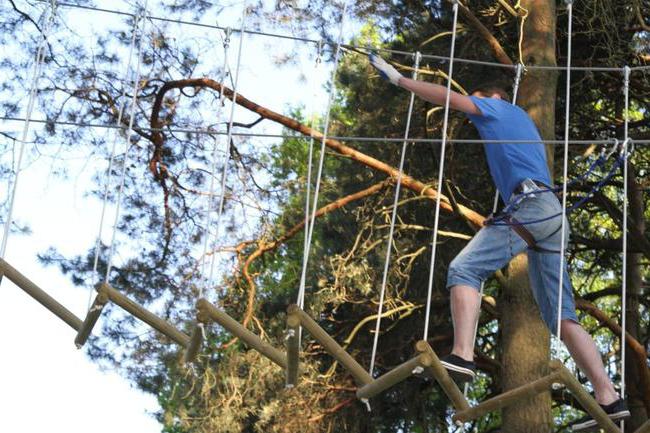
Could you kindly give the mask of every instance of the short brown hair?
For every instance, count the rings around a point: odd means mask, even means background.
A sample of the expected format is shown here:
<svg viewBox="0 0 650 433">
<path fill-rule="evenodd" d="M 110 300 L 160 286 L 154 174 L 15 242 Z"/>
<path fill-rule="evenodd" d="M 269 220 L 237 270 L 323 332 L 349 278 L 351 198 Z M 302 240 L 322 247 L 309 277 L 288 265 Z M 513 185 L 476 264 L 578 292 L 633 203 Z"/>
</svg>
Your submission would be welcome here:
<svg viewBox="0 0 650 433">
<path fill-rule="evenodd" d="M 479 85 L 474 87 L 469 93 L 471 95 L 477 92 L 481 92 L 485 95 L 490 96 L 497 94 L 504 100 L 510 100 L 510 95 L 505 86 L 500 83 L 496 82 L 489 82 L 487 83 L 483 83 Z"/>
</svg>

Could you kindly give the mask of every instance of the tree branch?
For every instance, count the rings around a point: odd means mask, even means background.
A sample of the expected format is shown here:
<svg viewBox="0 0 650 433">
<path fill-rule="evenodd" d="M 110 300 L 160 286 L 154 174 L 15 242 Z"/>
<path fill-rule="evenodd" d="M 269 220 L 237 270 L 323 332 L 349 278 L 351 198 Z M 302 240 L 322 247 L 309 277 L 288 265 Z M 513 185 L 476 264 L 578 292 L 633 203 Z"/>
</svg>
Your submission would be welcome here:
<svg viewBox="0 0 650 433">
<path fill-rule="evenodd" d="M 469 9 L 469 8 L 459 2 L 458 4 L 460 12 L 471 25 L 476 29 L 479 34 L 487 43 L 492 50 L 497 60 L 502 63 L 508 65 L 513 65 L 513 62 L 507 54 L 497 39 L 492 34 Z"/>
<path fill-rule="evenodd" d="M 222 87 L 221 83 L 208 78 L 191 78 L 167 82 L 158 91 L 152 110 L 150 125 L 153 130 L 152 139 L 154 150 L 149 164 L 150 170 L 156 179 L 160 179 L 164 165 L 162 161 L 164 137 L 160 129 L 165 126 L 159 117 L 165 95 L 168 91 L 189 87 L 207 87 L 219 92 Z M 273 121 L 306 136 L 313 135 L 316 140 L 324 140 L 323 134 L 293 119 L 261 106 L 238 93 L 235 102 L 265 118 Z M 340 154 L 387 175 L 396 181 L 400 173 L 396 168 L 344 144 L 338 140 L 327 138 L 325 142 L 326 146 Z M 407 174 L 402 174 L 401 185 L 406 188 L 435 200 L 438 196 L 439 192 L 431 186 L 415 179 Z M 464 206 L 459 205 L 460 212 L 477 227 L 481 227 L 485 219 L 482 215 Z M 441 209 L 451 213 L 452 208 L 447 197 L 441 194 Z M 229 99 L 233 100 L 233 91 L 223 85 L 223 95 Z"/>
</svg>

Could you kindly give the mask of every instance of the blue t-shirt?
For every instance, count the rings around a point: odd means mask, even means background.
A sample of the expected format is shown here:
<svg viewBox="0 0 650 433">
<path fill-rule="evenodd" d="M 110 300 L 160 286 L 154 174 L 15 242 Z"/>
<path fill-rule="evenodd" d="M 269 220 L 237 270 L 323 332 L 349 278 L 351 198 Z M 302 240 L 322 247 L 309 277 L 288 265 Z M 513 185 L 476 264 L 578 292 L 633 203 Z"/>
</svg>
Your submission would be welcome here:
<svg viewBox="0 0 650 433">
<path fill-rule="evenodd" d="M 523 109 L 506 101 L 495 98 L 481 98 L 470 95 L 471 99 L 483 115 L 476 115 L 468 114 L 469 119 L 473 122 L 483 140 L 499 140 L 499 143 L 483 143 L 488 164 L 492 178 L 501 195 L 502 199 L 507 202 L 514 189 L 524 180 L 528 178 L 551 186 L 551 181 L 548 169 L 545 150 L 538 131 L 532 120 Z M 539 143 L 509 143 L 508 140 L 539 140 Z"/>
</svg>

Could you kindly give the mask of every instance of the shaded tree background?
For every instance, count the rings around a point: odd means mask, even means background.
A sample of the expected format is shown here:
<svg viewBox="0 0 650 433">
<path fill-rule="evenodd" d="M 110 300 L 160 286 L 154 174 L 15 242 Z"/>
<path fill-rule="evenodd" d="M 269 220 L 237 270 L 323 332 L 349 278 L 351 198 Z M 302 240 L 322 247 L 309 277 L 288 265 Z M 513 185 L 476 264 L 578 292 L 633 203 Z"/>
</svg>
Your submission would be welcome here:
<svg viewBox="0 0 650 433">
<path fill-rule="evenodd" d="M 222 76 L 210 51 L 220 47 L 223 34 L 195 38 L 173 24 L 149 19 L 143 36 L 144 58 L 119 233 L 123 252 L 111 275 L 112 285 L 189 333 L 193 318 L 193 304 L 204 282 L 198 260 L 204 236 L 215 228 L 202 226 L 214 135 L 179 132 L 173 128 L 225 128 L 223 120 L 214 118 L 220 104 L 226 114 L 231 102 L 205 84 L 163 93 L 167 84 L 183 79 Z M 448 431 L 451 412 L 437 386 L 420 379 L 408 380 L 373 401 L 371 414 L 354 397 L 354 381 L 308 338 L 304 341 L 303 376 L 297 389 L 284 390 L 284 372 L 216 327 L 210 328 L 207 345 L 194 369 L 182 365 L 179 348 L 143 329 L 134 319 L 109 306 L 104 327 L 88 348 L 89 357 L 120 371 L 142 390 L 158 395 L 164 431 L 309 431 Z M 216 253 L 221 279 L 205 290 L 208 298 L 276 346 L 283 345 L 285 309 L 296 298 L 302 260 L 303 232 L 292 230 L 303 218 L 309 138 L 285 127 L 286 139 L 235 138 L 230 156 L 224 225 Z M 369 194 L 323 216 L 316 222 L 308 275 L 308 311 L 366 367 L 369 361 L 395 182 L 384 174 L 330 149 L 326 157 L 320 205 L 330 204 L 377 184 Z M 61 6 L 49 40 L 38 110 L 51 122 L 36 132 L 31 157 L 56 142 L 60 152 L 59 175 L 66 177 L 64 154 L 87 146 L 95 159 L 108 158 L 112 135 L 101 129 L 60 127 L 55 121 L 115 124 L 118 106 L 132 95 L 120 67 L 130 42 L 133 17 L 120 17 L 113 29 L 91 41 L 75 37 L 75 14 Z M 612 376 L 619 383 L 620 341 L 611 333 L 621 315 L 621 176 L 619 172 L 604 189 L 572 216 L 573 236 L 568 258 L 583 323 L 598 340 Z M 382 373 L 411 357 L 423 327 L 434 204 L 430 197 L 403 188 L 376 372 Z M 638 145 L 630 163 L 630 214 L 627 331 L 638 344 L 628 351 L 627 388 L 634 420 L 626 426 L 631 431 L 647 419 L 650 405 L 647 359 L 650 299 L 647 284 L 650 245 L 646 231 L 648 150 Z M 402 137 L 409 95 L 379 79 L 360 53 L 346 48 L 337 75 L 330 133 L 337 136 Z M 452 6 L 438 1 L 356 1 L 348 17 L 353 23 L 352 44 L 447 56 Z M 648 59 L 648 1 L 575 2 L 573 65 L 642 66 Z M 588 140 L 623 136 L 622 73 L 581 71 L 572 73 L 571 138 Z M 520 17 L 508 1 L 472 1 L 459 19 L 457 57 L 518 62 Z M 488 280 L 476 354 L 482 374 L 469 395 L 475 402 L 501 392 L 514 371 L 502 368 L 504 334 L 522 324 L 502 316 L 514 291 L 495 278 Z M 454 143 L 452 138 L 477 138 L 464 116 L 451 115 L 445 175 L 458 202 L 485 216 L 490 212 L 494 195 L 480 146 Z M 303 36 L 317 33 L 330 42 L 337 35 L 341 2 L 308 1 L 299 9 L 286 2 L 251 4 L 251 24 L 257 29 Z M 2 5 L 2 69 L 5 76 L 26 77 L 33 52 L 42 35 L 44 2 L 11 1 Z M 446 266 L 473 234 L 461 216 L 446 211 L 441 218 L 430 341 L 440 354 L 450 349 L 451 334 L 445 278 Z M 150 4 L 151 14 L 200 21 L 213 16 L 235 28 L 241 5 L 215 5 L 201 0 Z M 566 13 L 563 2 L 523 2 L 533 14 L 522 39 L 525 64 L 543 63 L 531 46 L 549 44 L 535 35 L 534 8 L 551 7 L 557 18 L 555 61 L 566 64 Z M 649 72 L 635 72 L 631 78 L 630 136 L 639 139 L 650 139 L 648 126 Z M 60 267 L 78 285 L 91 286 L 100 277 L 92 273 L 93 245 L 70 258 L 54 250 L 44 251 L 41 260 Z M 440 153 L 438 144 L 416 143 L 408 146 L 405 172 L 434 188 Z M 555 419 L 554 430 L 563 431 L 579 416 L 578 405 L 560 390 L 547 399 L 553 405 L 530 431 L 551 431 L 547 420 Z M 443 111 L 416 100 L 410 136 L 420 138 L 440 138 Z M 466 90 L 487 76 L 511 83 L 507 69 L 456 63 L 454 78 Z M 2 112 L 4 117 L 19 116 L 26 100 L 10 96 L 27 94 L 28 80 L 16 79 L 2 82 Z M 345 140 L 345 144 L 390 165 L 397 166 L 401 144 Z M 563 74 L 540 75 L 530 70 L 524 78 L 523 99 L 532 102 L 541 87 L 564 89 Z M 584 171 L 598 146 L 571 146 L 570 176 L 574 178 Z M 279 68 L 296 68 L 303 45 L 297 42 L 273 52 Z M 564 94 L 559 90 L 555 99 L 556 127 L 541 128 L 546 138 L 563 138 Z M 420 78 L 445 84 L 446 62 L 424 60 Z M 497 431 L 503 418 L 497 412 L 473 424 L 480 431 Z M 310 123 L 307 106 L 276 107 L 299 122 Z M 101 198 L 105 175 L 99 170 L 88 193 Z M 554 105 L 546 94 L 527 108 L 532 113 Z M 259 117 L 240 109 L 235 120 L 242 125 L 254 123 Z M 268 131 L 269 119 L 249 127 L 239 126 L 241 132 Z M 584 182 L 572 191 L 568 201 L 576 201 L 591 185 Z M 3 163 L 16 143 L 3 135 Z M 411 56 L 392 56 L 407 74 Z M 164 128 L 159 135 L 149 130 L 154 113 Z M 549 154 L 561 162 L 562 146 L 549 146 Z M 325 45 L 324 61 L 332 61 L 332 47 Z M 548 334 L 531 343 L 548 345 Z M 304 95 L 306 89 L 297 87 L 286 91 Z M 119 154 L 115 174 L 125 159 Z M 10 175 L 10 166 L 3 165 L 3 176 Z M 558 163 L 554 179 L 562 180 Z M 518 347 L 523 355 L 532 348 Z"/>
</svg>

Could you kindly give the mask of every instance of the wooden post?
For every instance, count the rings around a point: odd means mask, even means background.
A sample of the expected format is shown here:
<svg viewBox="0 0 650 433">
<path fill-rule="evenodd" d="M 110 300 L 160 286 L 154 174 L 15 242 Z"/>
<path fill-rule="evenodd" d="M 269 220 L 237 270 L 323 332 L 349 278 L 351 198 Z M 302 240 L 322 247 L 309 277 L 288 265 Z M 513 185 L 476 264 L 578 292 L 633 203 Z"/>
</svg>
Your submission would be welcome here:
<svg viewBox="0 0 650 433">
<path fill-rule="evenodd" d="M 403 381 L 410 377 L 418 367 L 423 369 L 431 366 L 433 360 L 428 353 L 422 353 L 417 356 L 401 364 L 373 381 L 369 384 L 362 387 L 357 390 L 356 395 L 358 399 L 366 400 Z"/>
<path fill-rule="evenodd" d="M 229 332 L 243 341 L 249 346 L 256 350 L 284 369 L 287 369 L 287 360 L 285 355 L 279 350 L 272 346 L 244 327 L 225 313 L 218 309 L 206 300 L 202 298 L 197 303 L 197 308 L 200 314 L 204 314 L 213 321 L 218 323 Z"/>
<path fill-rule="evenodd" d="M 562 381 L 561 375 L 561 371 L 558 366 L 553 365 L 554 369 L 550 374 L 521 387 L 510 390 L 495 397 L 482 402 L 476 406 L 456 413 L 452 418 L 454 422 L 466 422 L 478 418 L 487 413 L 500 409 L 513 403 L 531 397 L 547 390 L 551 387 L 553 383 L 558 383 Z"/>
<path fill-rule="evenodd" d="M 606 433 L 621 433 L 620 431 L 614 423 L 607 415 L 600 405 L 596 401 L 583 387 L 568 369 L 562 365 L 559 369 L 561 376 L 563 382 L 572 393 L 576 399 Z"/>
<path fill-rule="evenodd" d="M 88 311 L 81 328 L 80 328 L 74 341 L 75 345 L 79 350 L 85 344 L 102 312 L 105 305 L 109 299 L 105 288 L 105 283 L 99 283 L 95 288 L 98 293 L 95 298 L 91 307 Z"/>
<path fill-rule="evenodd" d="M 54 314 L 75 330 L 78 331 L 82 326 L 82 321 L 75 315 L 58 302 L 25 276 L 10 265 L 4 259 L 0 259 L 0 275 L 4 275 L 15 284 L 29 295 Z"/>
<path fill-rule="evenodd" d="M 209 322 L 209 317 L 198 309 L 198 303 L 197 301 L 196 310 L 196 321 L 192 331 L 189 344 L 184 355 L 184 363 L 190 363 L 194 362 L 200 350 L 204 340 L 205 330 L 205 324 Z"/>
<path fill-rule="evenodd" d="M 321 344 L 330 355 L 334 358 L 345 368 L 350 372 L 359 385 L 368 385 L 374 380 L 367 371 L 360 365 L 331 337 L 308 315 L 295 304 L 288 307 L 288 313 L 298 316 L 303 327 L 309 332 L 311 336 Z"/>
<path fill-rule="evenodd" d="M 125 296 L 110 286 L 106 284 L 104 288 L 110 300 L 132 315 L 139 319 L 168 337 L 185 348 L 189 345 L 190 337 L 184 333 L 179 331 L 166 321 L 155 315 Z"/>
<path fill-rule="evenodd" d="M 287 334 L 286 338 L 287 354 L 286 385 L 287 389 L 293 387 L 297 382 L 299 367 L 299 355 L 300 349 L 299 344 L 300 318 L 294 314 L 287 314 Z"/>
<path fill-rule="evenodd" d="M 184 363 L 190 363 L 194 362 L 201 348 L 203 341 L 204 326 L 203 323 L 197 322 L 194 326 L 191 334 L 189 343 L 184 354 Z"/>
<path fill-rule="evenodd" d="M 426 340 L 421 340 L 417 342 L 415 347 L 417 352 L 428 354 L 432 360 L 432 365 L 425 370 L 434 377 L 450 400 L 455 408 L 460 411 L 467 410 L 470 408 L 468 403 L 463 394 L 459 389 L 455 382 L 453 381 L 435 353 Z"/>
</svg>

